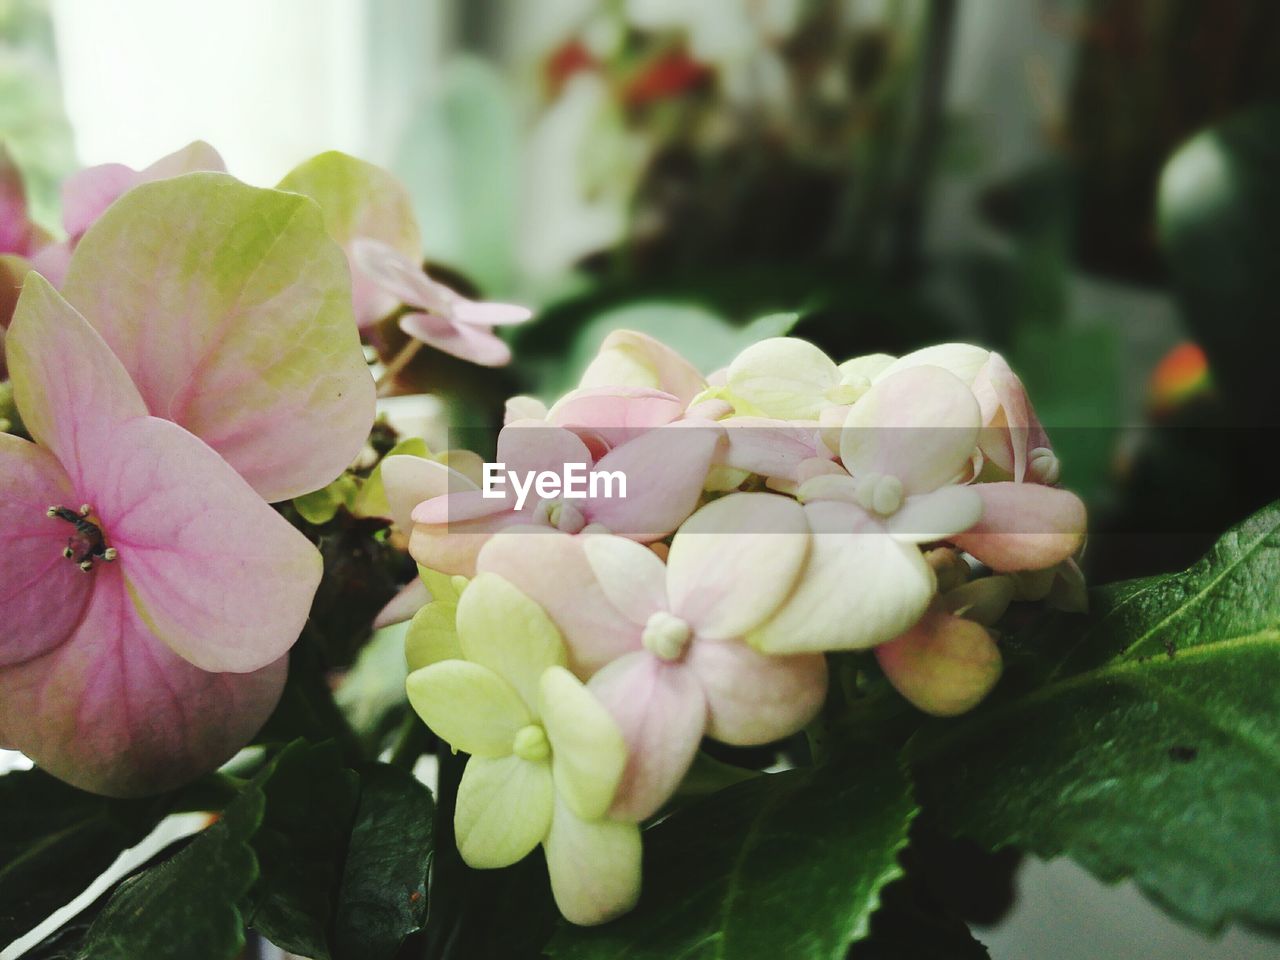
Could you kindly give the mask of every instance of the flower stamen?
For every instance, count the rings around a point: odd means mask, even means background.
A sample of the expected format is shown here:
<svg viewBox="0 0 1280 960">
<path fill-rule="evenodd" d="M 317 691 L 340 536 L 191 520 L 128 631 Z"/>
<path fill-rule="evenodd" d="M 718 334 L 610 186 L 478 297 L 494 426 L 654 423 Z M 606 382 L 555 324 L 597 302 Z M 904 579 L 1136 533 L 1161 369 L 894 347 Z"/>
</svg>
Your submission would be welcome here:
<svg viewBox="0 0 1280 960">
<path fill-rule="evenodd" d="M 62 552 L 63 557 L 73 561 L 85 573 L 92 571 L 96 561 L 114 562 L 120 554 L 116 548 L 108 546 L 101 528 L 90 518 L 94 512 L 90 504 L 82 504 L 77 511 L 57 505 L 48 506 L 46 513 L 48 518 L 61 520 L 72 525 L 75 529 Z"/>
</svg>

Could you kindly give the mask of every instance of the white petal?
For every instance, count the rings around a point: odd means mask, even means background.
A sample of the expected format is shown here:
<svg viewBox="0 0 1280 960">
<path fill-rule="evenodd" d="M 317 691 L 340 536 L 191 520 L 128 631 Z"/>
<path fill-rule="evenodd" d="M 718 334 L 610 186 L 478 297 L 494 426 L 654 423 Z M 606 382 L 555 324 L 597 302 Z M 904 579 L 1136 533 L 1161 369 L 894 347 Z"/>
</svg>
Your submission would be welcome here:
<svg viewBox="0 0 1280 960">
<path fill-rule="evenodd" d="M 533 716 L 511 686 L 492 671 L 480 665 L 450 658 L 416 670 L 408 678 L 406 686 L 411 705 L 427 725 L 442 739 L 458 750 L 484 757 L 499 757 L 510 754 L 517 731 L 531 722 Z"/>
<path fill-rule="evenodd" d="M 637 901 L 640 893 L 642 848 L 639 827 L 635 824 L 609 820 L 585 821 L 575 815 L 564 802 L 556 803 L 550 832 L 544 845 L 552 890 L 558 908 L 566 920 L 579 925 L 592 925 L 605 922 L 631 909 Z"/>
<path fill-rule="evenodd" d="M 981 519 L 983 508 L 982 498 L 972 488 L 965 486 L 947 486 L 930 493 L 908 497 L 901 508 L 886 520 L 886 525 L 896 540 L 906 543 L 927 543 L 944 539 L 969 529 Z"/>
<path fill-rule="evenodd" d="M 649 548 L 626 538 L 610 535 L 583 534 L 582 545 L 589 564 L 605 597 L 625 616 L 634 623 L 643 626 L 653 612 L 667 609 L 666 583 L 667 570 L 661 559 Z"/>
<path fill-rule="evenodd" d="M 566 669 L 555 666 L 543 673 L 540 685 L 540 705 L 543 722 L 552 749 L 554 781 L 558 792 L 577 815 L 590 819 L 602 817 L 614 799 L 627 759 L 627 750 L 620 730 L 606 709 L 585 686 Z"/>
<path fill-rule="evenodd" d="M 839 376 L 835 363 L 814 344 L 796 338 L 780 337 L 759 341 L 742 352 L 729 367 L 726 381 L 731 397 L 740 413 L 789 420 L 816 420 L 822 408 L 828 404 L 826 392 L 838 382 Z"/>
<path fill-rule="evenodd" d="M 518 862 L 549 836 L 555 800 L 550 764 L 545 761 L 531 762 L 514 756 L 497 759 L 473 757 L 467 763 L 457 793 L 454 826 L 458 849 L 467 865 L 479 869 L 499 868 Z"/>
</svg>

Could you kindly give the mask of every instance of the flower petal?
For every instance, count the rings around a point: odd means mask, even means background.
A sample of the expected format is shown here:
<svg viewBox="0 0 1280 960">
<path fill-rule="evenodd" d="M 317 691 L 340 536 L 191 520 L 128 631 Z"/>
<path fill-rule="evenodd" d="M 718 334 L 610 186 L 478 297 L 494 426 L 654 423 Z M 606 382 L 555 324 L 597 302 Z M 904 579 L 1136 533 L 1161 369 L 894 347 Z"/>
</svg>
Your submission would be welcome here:
<svg viewBox="0 0 1280 960">
<path fill-rule="evenodd" d="M 993 688 L 1001 673 L 1000 653 L 988 631 L 981 624 L 940 611 L 930 611 L 916 626 L 892 642 L 877 647 L 875 652 L 881 668 L 894 687 L 918 709 L 936 716 L 955 716 L 972 708 Z"/>
<path fill-rule="evenodd" d="M 474 485 L 465 476 L 441 463 L 421 457 L 398 455 L 386 457 L 381 464 L 381 473 L 385 492 L 393 521 L 400 530 L 409 531 L 413 528 L 412 512 L 420 503 L 455 492 L 473 489 Z"/>
<path fill-rule="evenodd" d="M 71 174 L 63 183 L 61 192 L 63 225 L 68 235 L 73 238 L 78 238 L 104 213 L 107 208 L 127 190 L 141 182 L 139 172 L 123 164 L 117 163 L 107 163 L 89 167 Z"/>
<path fill-rule="evenodd" d="M 588 522 L 599 524 L 611 531 L 643 541 L 661 539 L 681 525 L 696 508 L 707 476 L 723 436 L 723 429 L 712 426 L 673 426 L 649 430 L 616 447 L 591 468 L 601 474 L 620 474 L 625 480 L 625 496 L 618 495 L 621 485 L 613 485 L 614 496 L 593 497 L 583 502 L 583 511 Z"/>
<path fill-rule="evenodd" d="M 406 687 L 410 704 L 426 724 L 443 740 L 456 749 L 481 757 L 503 757 L 511 754 L 516 733 L 534 720 L 531 712 L 511 685 L 491 669 L 466 660 L 446 659 L 415 670 L 408 676 Z"/>
<path fill-rule="evenodd" d="M 58 649 L 25 663 L 0 669 L 0 727 L 11 744 L 53 775 L 83 789 L 115 796 L 146 795 L 176 787 L 216 768 L 248 743 L 270 714 L 281 694 L 288 665 L 285 657 L 252 674 L 205 673 L 179 657 L 151 633 L 134 608 L 119 569 L 112 564 L 95 569 L 93 596 L 72 636 Z"/>
<path fill-rule="evenodd" d="M 545 471 L 563 475 L 566 463 L 589 464 L 593 461 L 590 451 L 580 438 L 571 431 L 536 420 L 510 422 L 500 431 L 497 442 L 496 461 L 508 470 L 524 475 L 541 473 Z M 537 495 L 530 490 L 529 498 L 536 503 Z"/>
<path fill-rule="evenodd" d="M 327 236 L 318 206 L 303 196 L 249 187 L 221 173 L 198 173 L 136 187 L 114 204 L 78 244 L 62 292 L 82 312 L 124 364 L 152 414 L 177 422 L 212 446 L 268 501 L 279 501 L 319 489 L 340 475 L 364 445 L 374 418 L 374 388 L 352 319 L 349 276 L 342 250 Z"/>
<path fill-rule="evenodd" d="M 802 566 L 808 547 L 808 528 L 802 508 L 791 498 L 765 493 L 735 493 L 700 508 L 677 532 L 668 555 L 668 593 L 671 611 L 694 626 L 700 637 L 725 638 L 743 635 L 769 617 L 790 593 Z"/>
<path fill-rule="evenodd" d="M 802 728 L 815 716 L 825 700 L 827 689 L 826 657 L 816 654 L 774 656 L 763 654 L 738 641 L 708 641 L 700 639 L 692 645 L 689 655 L 689 669 L 699 678 L 708 706 L 707 735 L 722 742 L 742 746 L 765 744 L 793 734 Z"/>
<path fill-rule="evenodd" d="M 502 507 L 502 501 L 485 501 L 498 506 L 498 511 L 467 520 L 448 520 L 435 524 L 415 523 L 410 536 L 409 553 L 420 564 L 443 573 L 470 577 L 475 574 L 478 555 L 494 534 L 527 522 L 527 518 L 521 514 Z"/>
<path fill-rule="evenodd" d="M 420 256 L 422 247 L 411 199 L 406 188 L 395 176 L 382 168 L 337 151 L 328 151 L 303 162 L 284 177 L 276 188 L 309 196 L 319 204 L 330 236 L 343 247 L 351 267 L 353 303 L 357 325 L 363 329 L 383 318 L 399 305 L 398 299 L 378 286 L 375 280 L 362 271 L 352 255 L 352 245 L 359 238 L 370 238 L 384 243 L 411 260 Z"/>
<path fill-rule="evenodd" d="M 632 623 L 643 626 L 654 612 L 667 609 L 666 584 L 666 568 L 661 559 L 649 548 L 626 538 L 604 534 L 583 534 L 580 542 L 600 589 L 609 602 Z"/>
<path fill-rule="evenodd" d="M 795 589 L 775 615 L 747 636 L 751 645 L 766 653 L 779 654 L 867 648 L 891 639 L 913 625 L 926 610 L 936 588 L 936 577 L 915 545 L 899 542 L 857 506 L 837 501 L 816 501 L 803 508 L 813 532 L 810 554 Z"/>
<path fill-rule="evenodd" d="M 553 405 L 546 415 L 547 422 L 571 429 L 588 429 L 607 436 L 614 435 L 613 442 L 621 442 L 643 430 L 667 424 L 677 419 L 684 412 L 684 404 L 674 395 L 650 388 L 628 387 L 578 388 L 568 393 Z"/>
<path fill-rule="evenodd" d="M 927 543 L 945 539 L 969 529 L 981 519 L 984 502 L 971 486 L 948 486 L 929 493 L 907 497 L 901 508 L 886 520 L 886 525 L 895 539 L 905 543 Z"/>
<path fill-rule="evenodd" d="M 967 385 L 972 385 L 991 354 L 985 348 L 963 343 L 946 343 L 934 345 L 912 352 L 881 368 L 875 379 L 880 380 L 894 375 L 904 370 L 925 366 L 938 367 L 950 372 Z"/>
<path fill-rule="evenodd" d="M 879 380 L 850 409 L 841 432 L 840 451 L 845 467 L 856 477 L 877 473 L 899 478 L 907 495 L 929 492 L 949 483 L 962 472 L 976 446 L 981 422 L 979 406 L 970 389 L 954 375 L 936 366 L 914 366 Z"/>
<path fill-rule="evenodd" d="M 487 328 L 466 324 L 457 324 L 450 320 L 428 313 L 407 313 L 399 319 L 399 327 L 407 335 L 423 342 L 437 350 L 481 366 L 498 367 L 506 365 L 511 359 L 511 352 L 506 343 Z"/>
<path fill-rule="evenodd" d="M 596 356 L 582 376 L 579 387 L 633 387 L 652 388 L 673 395 L 686 405 L 706 386 L 704 378 L 690 363 L 673 350 L 650 336 L 630 330 L 615 330 L 606 336 Z"/>
<path fill-rule="evenodd" d="M 635 824 L 606 819 L 589 821 L 577 817 L 563 800 L 556 802 L 550 830 L 544 845 L 553 896 L 562 915 L 573 924 L 592 925 L 603 923 L 630 910 L 640 898 L 642 845 L 639 827 Z"/>
<path fill-rule="evenodd" d="M 415 578 L 401 588 L 396 594 L 379 612 L 375 617 L 372 626 L 375 631 L 410 620 L 425 605 L 431 601 L 431 595 L 426 585 L 419 577 Z"/>
<path fill-rule="evenodd" d="M 459 852 L 467 865 L 477 869 L 501 868 L 520 861 L 549 835 L 555 799 L 550 764 L 545 761 L 529 762 L 513 755 L 500 758 L 472 757 L 468 762 L 458 788 L 454 821 L 455 836 Z"/>
<path fill-rule="evenodd" d="M 508 581 L 493 573 L 479 573 L 464 590 L 458 603 L 457 624 L 461 649 L 468 660 L 486 666 L 511 684 L 531 710 L 535 710 L 539 700 L 539 684 L 542 673 L 550 667 L 566 665 L 566 653 L 560 633 L 546 612 L 533 600 Z"/>
<path fill-rule="evenodd" d="M 983 499 L 984 507 L 982 520 L 965 532 L 951 538 L 952 542 L 998 572 L 1010 572 L 1051 567 L 1073 556 L 1082 543 L 1087 523 L 1085 504 L 1075 495 L 1064 490 L 1031 483 L 997 482 L 974 484 L 971 488 Z"/>
<path fill-rule="evenodd" d="M 707 702 L 696 677 L 684 663 L 663 661 L 644 650 L 626 655 L 605 667 L 589 681 L 588 688 L 614 717 L 627 746 L 627 765 L 610 812 L 613 817 L 638 821 L 653 815 L 673 794 L 690 766 L 707 723 Z"/>
<path fill-rule="evenodd" d="M 432 600 L 415 613 L 405 636 L 405 655 L 409 670 L 413 671 L 440 661 L 450 659 L 462 659 L 463 655 L 457 632 L 457 602 L 448 600 Z"/>
<path fill-rule="evenodd" d="M 79 623 L 89 599 L 93 580 L 62 555 L 72 528 L 64 521 L 46 516 L 48 506 L 64 505 L 74 510 L 81 503 L 62 467 L 48 451 L 26 440 L 0 432 L 0 473 L 4 478 L 4 493 L 0 500 L 0 666 L 22 662 L 50 651 L 65 641 Z"/>
<path fill-rule="evenodd" d="M 60 460 L 75 487 L 84 494 L 85 470 L 92 458 L 89 448 L 93 440 L 123 421 L 147 414 L 145 404 L 119 360 L 86 320 L 38 274 L 27 275 L 6 340 L 7 357 L 16 405 L 31 436 Z"/>
<path fill-rule="evenodd" d="M 726 383 L 731 401 L 741 414 L 786 420 L 817 420 L 823 407 L 828 406 L 827 391 L 838 383 L 839 373 L 835 363 L 817 347 L 804 340 L 788 337 L 777 337 L 759 341 L 741 352 L 728 368 Z"/>
<path fill-rule="evenodd" d="M 767 477 L 798 480 L 801 463 L 817 458 L 829 461 L 831 456 L 825 445 L 820 442 L 817 425 L 742 416 L 725 421 L 726 450 L 722 459 L 725 465 Z"/>
<path fill-rule="evenodd" d="M 202 669 L 247 672 L 269 664 L 287 652 L 301 633 L 322 574 L 322 559 L 313 545 L 274 510 L 212 449 L 171 421 L 141 416 L 95 438 L 89 448 L 93 472 L 82 491 L 99 516 L 107 542 L 119 550 L 119 564 L 145 621 L 175 652 Z"/>
<path fill-rule="evenodd" d="M 588 820 L 603 816 L 614 799 L 627 761 L 627 748 L 621 732 L 604 706 L 574 675 L 562 667 L 553 667 L 544 672 L 540 681 L 540 713 L 552 750 L 554 779 L 557 791 L 575 814 Z"/>
<path fill-rule="evenodd" d="M 608 593 L 601 585 L 583 548 L 589 539 L 546 529 L 529 527 L 511 529 L 491 539 L 480 553 L 477 566 L 480 570 L 496 574 L 518 587 L 547 612 L 565 637 L 573 671 L 584 679 L 628 651 L 639 649 L 642 625 L 632 620 L 608 599 Z"/>
</svg>

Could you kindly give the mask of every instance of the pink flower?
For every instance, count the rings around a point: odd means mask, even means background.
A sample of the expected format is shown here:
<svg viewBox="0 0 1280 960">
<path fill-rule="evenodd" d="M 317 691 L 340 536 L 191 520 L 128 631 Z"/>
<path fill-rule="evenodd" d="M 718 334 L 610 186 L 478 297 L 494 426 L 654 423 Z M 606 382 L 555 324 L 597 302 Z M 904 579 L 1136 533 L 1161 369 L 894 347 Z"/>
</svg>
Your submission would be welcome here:
<svg viewBox="0 0 1280 960">
<path fill-rule="evenodd" d="M 693 515 L 676 533 L 665 565 L 652 550 L 622 537 L 597 535 L 574 538 L 555 533 L 509 532 L 493 538 L 480 554 L 478 569 L 503 576 L 547 610 L 567 640 L 573 666 L 617 721 L 629 748 L 629 760 L 611 815 L 638 820 L 653 814 L 671 795 L 686 772 L 703 735 L 736 745 L 764 744 L 796 732 L 816 714 L 826 694 L 826 662 L 821 655 L 765 656 L 741 641 L 785 599 L 803 566 L 809 540 L 803 513 L 795 501 L 769 494 L 739 493 L 712 502 Z"/>
<path fill-rule="evenodd" d="M 378 287 L 413 310 L 400 318 L 399 325 L 406 334 L 440 351 L 483 366 L 503 366 L 511 360 L 510 348 L 491 331 L 494 326 L 520 324 L 531 318 L 532 312 L 526 308 L 514 305 L 469 300 L 428 277 L 417 263 L 389 245 L 369 238 L 359 238 L 351 244 L 352 260 Z"/>
<path fill-rule="evenodd" d="M 146 404 L 119 360 L 89 324 L 38 275 L 29 276 L 6 345 L 17 405 L 36 443 L 0 434 L 6 493 L 0 509 L 0 741 L 25 752 L 49 772 L 82 788 L 113 795 L 133 795 L 169 788 L 219 764 L 241 747 L 268 716 L 283 686 L 287 652 L 303 627 L 321 572 L 320 555 L 209 446 L 173 422 L 148 416 Z"/>
<path fill-rule="evenodd" d="M 0 255 L 30 256 L 50 241 L 46 233 L 29 218 L 25 187 L 21 173 L 5 146 L 0 142 Z"/>
</svg>

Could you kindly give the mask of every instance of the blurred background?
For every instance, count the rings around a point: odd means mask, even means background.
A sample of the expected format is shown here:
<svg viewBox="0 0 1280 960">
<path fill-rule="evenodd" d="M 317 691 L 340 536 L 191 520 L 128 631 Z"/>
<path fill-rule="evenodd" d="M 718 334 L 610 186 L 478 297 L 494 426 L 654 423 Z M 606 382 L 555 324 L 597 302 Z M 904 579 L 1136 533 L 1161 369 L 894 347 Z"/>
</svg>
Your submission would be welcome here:
<svg viewBox="0 0 1280 960">
<path fill-rule="evenodd" d="M 486 424 L 515 391 L 552 395 L 571 384 L 608 330 L 624 326 L 658 335 L 708 371 L 797 313 L 795 331 L 839 358 L 960 338 L 1002 351 L 1026 381 L 1063 462 L 1063 481 L 1088 499 L 1093 525 L 1086 570 L 1095 583 L 1186 567 L 1227 527 L 1277 496 L 1274 370 L 1280 319 L 1267 287 L 1280 262 L 1271 231 L 1280 208 L 1280 5 L 1270 0 L 712 0 L 230 0 L 198 5 L 159 0 L 0 0 L 0 137 L 23 172 L 37 220 L 57 232 L 60 179 L 80 166 L 117 160 L 139 168 L 196 138 L 212 142 L 241 179 L 268 186 L 309 155 L 336 147 L 395 170 L 414 195 L 428 261 L 463 288 L 538 307 L 540 319 L 515 335 L 516 363 L 500 375 L 425 356 L 412 376 L 443 398 L 455 427 Z M 1010 893 L 966 907 L 994 957 L 1275 957 L 1280 950 L 1239 930 L 1213 943 L 1172 925 L 1130 888 L 1107 892 L 1066 862 L 1024 865 Z M 988 864 L 951 850 L 952 896 Z"/>
</svg>

